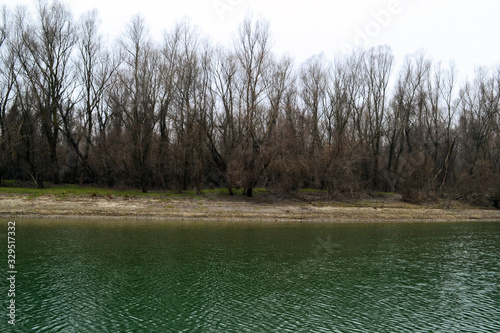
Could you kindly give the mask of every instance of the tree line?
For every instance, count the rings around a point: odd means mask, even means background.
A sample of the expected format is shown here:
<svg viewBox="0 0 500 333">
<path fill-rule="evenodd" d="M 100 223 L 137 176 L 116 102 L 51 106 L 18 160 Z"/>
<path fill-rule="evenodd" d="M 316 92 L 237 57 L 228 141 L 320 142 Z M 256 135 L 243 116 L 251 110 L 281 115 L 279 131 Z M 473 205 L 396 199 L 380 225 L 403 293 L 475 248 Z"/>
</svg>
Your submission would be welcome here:
<svg viewBox="0 0 500 333">
<path fill-rule="evenodd" d="M 457 69 L 452 65 L 444 67 L 420 53 L 408 56 L 396 73 L 391 49 L 386 46 L 357 50 L 332 60 L 317 54 L 298 66 L 287 56 L 273 54 L 269 23 L 247 16 L 241 24 L 231 48 L 213 44 L 194 26 L 183 20 L 164 33 L 163 41 L 153 41 L 149 34 L 146 23 L 140 16 L 134 16 L 117 42 L 109 46 L 101 36 L 97 11 L 92 11 L 75 20 L 64 3 L 39 1 L 35 17 L 21 7 L 11 10 L 4 7 L 0 19 L 0 179 L 30 181 L 42 188 L 44 181 L 126 187 L 185 190 L 224 187 L 231 193 L 233 188 L 243 188 L 249 197 L 257 185 L 291 192 L 303 188 L 324 189 L 331 196 L 347 196 L 366 191 L 401 192 L 406 199 L 418 201 L 430 195 L 452 194 L 458 197 L 498 198 L 500 194 L 500 69 L 477 68 L 475 78 L 457 83 Z"/>
</svg>

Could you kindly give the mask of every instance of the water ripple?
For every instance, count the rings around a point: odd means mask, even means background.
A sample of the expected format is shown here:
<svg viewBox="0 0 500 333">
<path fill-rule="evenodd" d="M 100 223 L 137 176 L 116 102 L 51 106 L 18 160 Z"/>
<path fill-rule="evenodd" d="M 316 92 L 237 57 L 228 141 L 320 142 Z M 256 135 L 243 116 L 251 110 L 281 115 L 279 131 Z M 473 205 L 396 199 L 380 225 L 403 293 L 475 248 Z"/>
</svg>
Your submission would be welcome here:
<svg viewBox="0 0 500 333">
<path fill-rule="evenodd" d="M 402 225 L 385 226 L 287 226 L 221 227 L 213 226 L 193 227 L 121 228 L 72 227 L 34 227 L 20 236 L 19 285 L 19 328 L 23 331 L 50 332 L 387 332 L 500 332 L 500 229 L 497 224 L 425 225 Z M 318 252 L 318 238 L 327 235 L 332 247 Z"/>
</svg>

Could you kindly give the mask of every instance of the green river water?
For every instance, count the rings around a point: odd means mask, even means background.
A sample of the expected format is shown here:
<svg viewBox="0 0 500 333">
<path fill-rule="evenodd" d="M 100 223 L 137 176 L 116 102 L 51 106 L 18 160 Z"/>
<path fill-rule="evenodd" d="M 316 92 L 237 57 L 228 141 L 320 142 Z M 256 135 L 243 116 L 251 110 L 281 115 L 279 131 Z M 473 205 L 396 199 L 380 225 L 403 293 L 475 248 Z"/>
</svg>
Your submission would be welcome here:
<svg viewBox="0 0 500 333">
<path fill-rule="evenodd" d="M 1 332 L 500 332 L 500 223 L 458 223 L 294 224 L 183 222 L 142 222 L 17 220 L 16 225 L 16 326 L 9 325 L 7 315 L 7 221 L 2 224 L 1 243 L 3 256 Z"/>
</svg>

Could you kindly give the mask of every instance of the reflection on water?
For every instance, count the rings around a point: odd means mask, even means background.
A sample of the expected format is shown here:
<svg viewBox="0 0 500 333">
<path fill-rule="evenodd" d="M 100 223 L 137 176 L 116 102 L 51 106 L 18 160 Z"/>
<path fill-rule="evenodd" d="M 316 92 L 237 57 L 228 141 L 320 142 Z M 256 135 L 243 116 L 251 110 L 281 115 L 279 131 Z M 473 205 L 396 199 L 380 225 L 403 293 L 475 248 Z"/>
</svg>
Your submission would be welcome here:
<svg viewBox="0 0 500 333">
<path fill-rule="evenodd" d="M 500 223 L 470 224 L 343 224 L 339 225 L 311 224 L 274 224 L 154 223 L 130 224 L 39 222 L 17 221 L 18 283 L 18 331 L 55 332 L 358 332 L 500 332 Z"/>
</svg>

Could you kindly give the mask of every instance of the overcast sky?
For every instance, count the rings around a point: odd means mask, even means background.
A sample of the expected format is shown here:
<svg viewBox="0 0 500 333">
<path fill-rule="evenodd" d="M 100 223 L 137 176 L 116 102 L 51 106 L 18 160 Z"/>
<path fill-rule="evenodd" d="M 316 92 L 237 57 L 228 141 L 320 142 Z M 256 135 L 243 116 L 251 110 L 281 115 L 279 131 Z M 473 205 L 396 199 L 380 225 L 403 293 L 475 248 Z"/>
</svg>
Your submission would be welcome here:
<svg viewBox="0 0 500 333">
<path fill-rule="evenodd" d="M 315 0 L 289 2 L 265 0 L 162 0 L 119 1 L 99 0 L 66 0 L 75 17 L 96 7 L 100 15 L 103 33 L 113 40 L 122 33 L 132 16 L 139 13 L 144 17 L 154 38 L 160 40 L 164 29 L 168 29 L 183 18 L 188 18 L 216 43 L 230 43 L 245 15 L 249 11 L 268 20 L 270 24 L 275 54 L 288 53 L 299 64 L 311 56 L 323 52 L 327 58 L 332 59 L 336 53 L 341 53 L 358 44 L 369 46 L 384 44 L 391 45 L 399 66 L 404 55 L 424 50 L 428 56 L 447 65 L 450 60 L 455 61 L 462 76 L 471 76 L 476 65 L 489 66 L 500 65 L 500 2 L 489 0 L 338 0 L 331 1 Z M 7 0 L 6 4 L 11 8 L 20 3 L 33 9 L 34 0 Z"/>
</svg>

